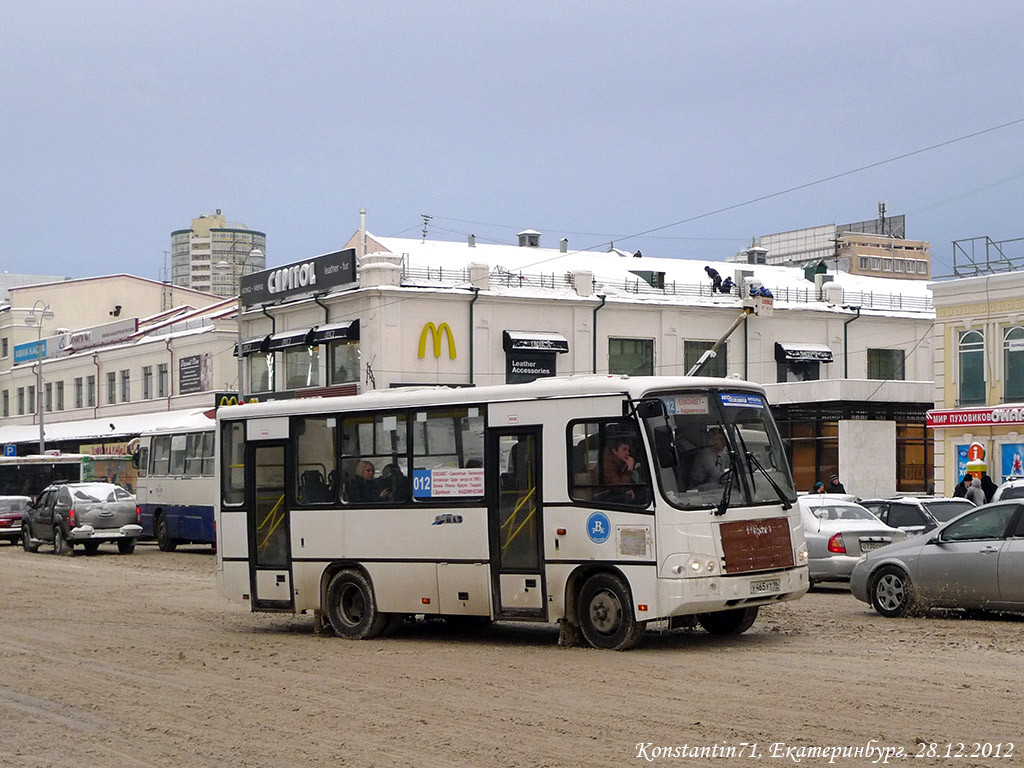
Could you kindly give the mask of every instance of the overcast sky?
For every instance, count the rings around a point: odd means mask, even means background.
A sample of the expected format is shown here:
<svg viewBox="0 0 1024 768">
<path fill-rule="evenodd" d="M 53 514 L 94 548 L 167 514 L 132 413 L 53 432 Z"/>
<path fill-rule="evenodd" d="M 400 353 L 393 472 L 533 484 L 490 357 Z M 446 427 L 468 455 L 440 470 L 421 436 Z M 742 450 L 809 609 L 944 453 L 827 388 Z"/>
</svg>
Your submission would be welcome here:
<svg viewBox="0 0 1024 768">
<path fill-rule="evenodd" d="M 0 268 L 7 271 L 82 276 L 123 272 L 159 279 L 172 230 L 188 228 L 192 218 L 221 209 L 228 219 L 267 233 L 268 264 L 278 265 L 335 250 L 359 227 L 359 208 L 366 208 L 371 233 L 419 237 L 423 214 L 430 214 L 429 238 L 512 243 L 522 228 L 538 229 L 547 247 L 567 236 L 572 248 L 619 247 L 652 255 L 721 260 L 761 234 L 875 218 L 881 200 L 891 215 L 906 214 L 908 238 L 931 241 L 935 275 L 949 273 L 953 240 L 984 236 L 997 240 L 1024 238 L 1024 121 L 927 151 L 918 151 L 1024 118 L 1021 6 L 1018 0 L 893 2 L 385 2 L 146 2 L 7 0 L 0 5 Z"/>
</svg>

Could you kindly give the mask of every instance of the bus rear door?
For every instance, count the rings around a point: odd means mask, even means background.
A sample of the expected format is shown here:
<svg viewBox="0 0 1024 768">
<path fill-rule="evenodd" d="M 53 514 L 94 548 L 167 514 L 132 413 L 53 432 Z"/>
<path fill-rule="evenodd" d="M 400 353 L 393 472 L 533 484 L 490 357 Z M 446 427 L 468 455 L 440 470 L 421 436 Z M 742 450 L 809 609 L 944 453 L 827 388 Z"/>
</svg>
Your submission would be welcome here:
<svg viewBox="0 0 1024 768">
<path fill-rule="evenodd" d="M 293 610 L 293 604 L 290 540 L 290 521 L 285 478 L 287 443 L 283 441 L 255 441 L 247 444 L 246 467 L 246 505 L 249 542 L 252 603 L 254 610 Z"/>
<path fill-rule="evenodd" d="M 488 430 L 488 449 L 491 496 L 488 510 L 491 554 L 492 590 L 497 617 L 546 618 L 546 608 L 543 572 L 542 537 L 541 427 Z"/>
</svg>

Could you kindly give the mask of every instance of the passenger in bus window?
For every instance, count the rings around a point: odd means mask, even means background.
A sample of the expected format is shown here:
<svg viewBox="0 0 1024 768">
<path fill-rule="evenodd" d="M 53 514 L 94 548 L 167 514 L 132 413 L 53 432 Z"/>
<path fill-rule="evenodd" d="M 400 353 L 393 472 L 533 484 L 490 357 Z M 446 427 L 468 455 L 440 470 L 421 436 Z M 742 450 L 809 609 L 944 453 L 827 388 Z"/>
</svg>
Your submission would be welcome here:
<svg viewBox="0 0 1024 768">
<path fill-rule="evenodd" d="M 707 432 L 706 441 L 706 446 L 698 452 L 690 469 L 690 487 L 705 485 L 711 483 L 717 483 L 729 466 L 729 459 L 726 440 L 721 428 L 713 428 Z"/>
<path fill-rule="evenodd" d="M 377 502 L 386 501 L 390 495 L 390 489 L 381 486 L 375 478 L 375 468 L 372 462 L 363 459 L 357 465 L 354 477 L 348 483 L 346 495 L 346 500 L 350 502 Z"/>
<path fill-rule="evenodd" d="M 601 473 L 601 483 L 604 489 L 595 494 L 595 499 L 603 501 L 623 503 L 631 503 L 637 498 L 633 488 L 625 487 L 634 484 L 633 475 L 636 466 L 636 460 L 631 454 L 630 442 L 626 437 L 614 436 L 607 440 L 602 456 Z"/>
<path fill-rule="evenodd" d="M 402 471 L 398 463 L 389 463 L 383 469 L 381 475 L 383 490 L 387 495 L 381 497 L 395 503 L 399 503 L 407 501 L 409 497 L 409 481 Z"/>
</svg>

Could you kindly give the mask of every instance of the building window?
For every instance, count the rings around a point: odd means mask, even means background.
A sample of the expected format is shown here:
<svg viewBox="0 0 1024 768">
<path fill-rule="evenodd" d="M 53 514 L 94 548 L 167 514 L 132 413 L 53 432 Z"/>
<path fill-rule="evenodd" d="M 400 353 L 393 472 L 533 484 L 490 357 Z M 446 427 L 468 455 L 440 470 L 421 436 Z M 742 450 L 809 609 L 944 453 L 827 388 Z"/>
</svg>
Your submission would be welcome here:
<svg viewBox="0 0 1024 768">
<path fill-rule="evenodd" d="M 46 382 L 44 385 L 44 397 L 45 401 L 44 405 L 46 412 L 52 412 L 53 408 L 53 387 L 51 382 Z"/>
<path fill-rule="evenodd" d="M 144 366 L 142 369 L 142 397 L 144 400 L 152 398 L 153 394 L 153 373 L 152 366 Z"/>
<path fill-rule="evenodd" d="M 9 417 L 10 413 L 9 390 L 2 390 L 2 413 L 3 417 Z"/>
<path fill-rule="evenodd" d="M 616 374 L 641 375 L 654 375 L 654 339 L 646 339 L 609 338 L 609 373 Z"/>
<path fill-rule="evenodd" d="M 716 356 L 707 360 L 699 372 L 699 376 L 720 377 L 726 377 L 728 372 L 727 357 L 727 345 L 723 344 L 716 352 Z M 712 348 L 716 342 L 706 341 L 692 341 L 686 340 L 684 344 L 684 362 L 683 369 L 684 373 L 690 371 L 704 353 Z"/>
<path fill-rule="evenodd" d="M 319 369 L 320 357 L 319 352 L 320 346 L 302 347 L 284 349 L 285 389 L 291 390 L 317 386 L 320 384 Z"/>
<path fill-rule="evenodd" d="M 162 398 L 169 396 L 169 365 L 164 363 L 158 365 L 157 374 L 157 396 Z"/>
<path fill-rule="evenodd" d="M 116 376 L 116 372 L 107 372 L 107 383 L 106 387 L 107 393 L 106 403 L 109 405 L 114 405 L 117 401 Z"/>
<path fill-rule="evenodd" d="M 790 382 L 811 381 L 820 380 L 820 363 L 816 361 L 789 361 L 777 363 L 777 380 L 779 383 Z"/>
<path fill-rule="evenodd" d="M 59 380 L 56 384 L 56 411 L 62 411 L 65 409 L 64 394 L 64 382 Z"/>
<path fill-rule="evenodd" d="M 95 375 L 88 376 L 86 381 L 87 403 L 88 407 L 96 407 L 96 379 Z"/>
<path fill-rule="evenodd" d="M 329 346 L 329 385 L 358 382 L 360 373 L 360 349 L 358 341 L 351 341 L 342 340 L 331 342 Z"/>
<path fill-rule="evenodd" d="M 918 423 L 897 423 L 896 434 L 897 480 L 897 491 L 903 493 L 934 493 L 933 481 L 934 469 L 933 441 L 924 424 Z"/>
<path fill-rule="evenodd" d="M 978 331 L 971 330 L 961 332 L 959 336 L 959 395 L 958 404 L 963 405 L 984 404 L 986 400 L 984 368 L 984 335 Z"/>
<path fill-rule="evenodd" d="M 29 413 L 35 413 L 37 405 L 36 390 L 35 385 L 29 385 L 27 391 L 27 406 Z"/>
<path fill-rule="evenodd" d="M 84 407 L 84 383 L 82 377 L 77 377 L 73 379 L 74 387 L 74 405 L 75 409 Z"/>
<path fill-rule="evenodd" d="M 120 388 L 120 399 L 122 403 L 130 402 L 130 371 L 126 369 L 120 371 L 120 379 L 121 383 Z"/>
<path fill-rule="evenodd" d="M 9 354 L 9 341 L 7 337 L 2 337 L 4 338 L 0 338 L 0 358 L 7 358 Z"/>
<path fill-rule="evenodd" d="M 1024 399 L 1024 327 L 1016 326 L 1006 330 L 1004 336 L 1004 373 L 1003 378 L 1005 383 L 1004 402 L 1018 402 Z"/>
<path fill-rule="evenodd" d="M 17 414 L 20 415 L 25 415 L 25 391 L 24 387 L 18 387 L 16 392 Z"/>
<path fill-rule="evenodd" d="M 838 472 L 839 447 L 838 434 L 838 421 L 821 419 L 788 421 L 781 419 L 778 423 L 782 437 L 788 451 L 794 479 L 795 487 L 799 490 L 811 491 L 816 481 L 828 478 L 830 474 Z"/>
<path fill-rule="evenodd" d="M 867 351 L 867 378 L 877 380 L 905 380 L 905 351 L 900 349 L 869 349 Z"/>
<path fill-rule="evenodd" d="M 274 383 L 274 352 L 262 354 L 254 354 L 249 357 L 249 372 L 250 392 L 257 393 L 273 391 Z"/>
</svg>

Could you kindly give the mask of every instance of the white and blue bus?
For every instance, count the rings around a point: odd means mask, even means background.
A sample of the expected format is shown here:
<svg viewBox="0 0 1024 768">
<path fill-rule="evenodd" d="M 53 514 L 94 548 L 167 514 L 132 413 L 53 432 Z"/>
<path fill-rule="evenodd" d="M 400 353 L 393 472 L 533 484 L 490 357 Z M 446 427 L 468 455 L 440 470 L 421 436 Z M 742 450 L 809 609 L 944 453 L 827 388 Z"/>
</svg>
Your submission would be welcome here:
<svg viewBox="0 0 1024 768">
<path fill-rule="evenodd" d="M 283 400 L 218 410 L 217 570 L 219 590 L 231 600 L 247 602 L 252 610 L 309 613 L 347 638 L 374 638 L 413 616 L 547 622 L 561 626 L 561 642 L 624 650 L 635 645 L 650 622 L 671 627 L 699 625 L 713 634 L 736 634 L 751 626 L 760 607 L 801 597 L 808 588 L 807 552 L 788 461 L 762 388 L 745 382 L 706 378 L 585 376 L 476 388 L 413 388 L 372 392 L 350 397 Z"/>
<path fill-rule="evenodd" d="M 136 461 L 138 474 L 136 494 L 144 537 L 154 537 L 161 551 L 172 551 L 180 544 L 209 544 L 215 546 L 216 541 L 214 508 L 216 493 L 214 448 L 216 424 L 212 418 L 198 413 L 190 425 L 145 432 L 140 435 Z"/>
</svg>

